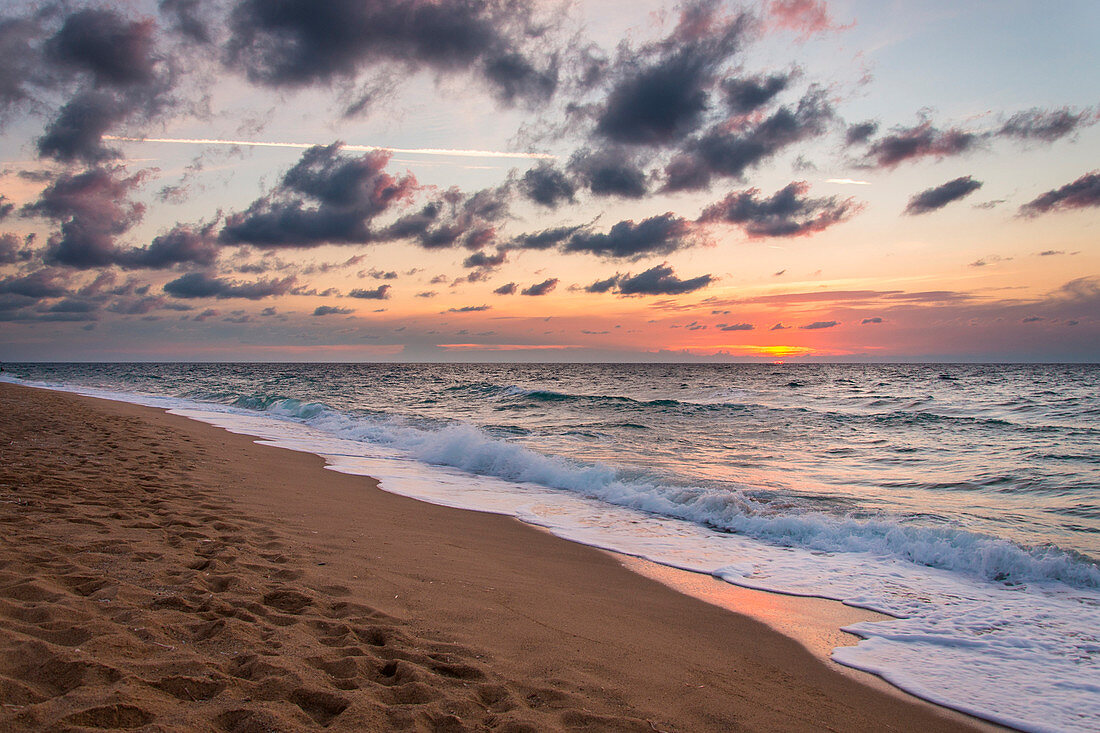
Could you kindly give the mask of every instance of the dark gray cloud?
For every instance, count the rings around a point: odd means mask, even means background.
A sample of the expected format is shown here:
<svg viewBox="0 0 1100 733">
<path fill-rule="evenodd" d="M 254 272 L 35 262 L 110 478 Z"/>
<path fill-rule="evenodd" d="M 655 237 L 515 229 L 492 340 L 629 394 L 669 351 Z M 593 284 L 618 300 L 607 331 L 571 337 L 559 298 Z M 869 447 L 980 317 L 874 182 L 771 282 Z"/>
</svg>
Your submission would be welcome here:
<svg viewBox="0 0 1100 733">
<path fill-rule="evenodd" d="M 1044 142 L 1053 142 L 1075 132 L 1082 127 L 1095 123 L 1097 118 L 1090 109 L 1079 111 L 1067 107 L 1054 110 L 1046 110 L 1035 108 L 1017 113 L 1010 117 L 998 131 L 998 135 L 1025 140 L 1036 140 Z"/>
<path fill-rule="evenodd" d="M 535 20 L 534 3 L 523 0 L 458 0 L 451 2 L 420 2 L 416 0 L 390 0 L 386 1 L 332 0 L 320 6 L 311 0 L 241 0 L 232 11 L 229 21 L 230 39 L 226 48 L 226 60 L 255 82 L 275 87 L 305 87 L 355 79 L 362 72 L 388 64 L 414 71 L 424 68 L 440 73 L 473 72 L 482 75 L 497 96 L 507 102 L 519 98 L 540 102 L 553 94 L 557 84 L 557 65 L 554 57 L 538 58 L 530 49 L 549 29 Z"/>
<path fill-rule="evenodd" d="M 585 291 L 591 293 L 603 293 L 608 292 L 615 288 L 622 277 L 619 273 L 604 280 L 598 280 L 589 285 L 584 288 Z"/>
<path fill-rule="evenodd" d="M 522 234 L 515 237 L 508 244 L 508 248 L 543 250 L 560 245 L 579 232 L 586 230 L 584 225 L 550 228 L 537 232 Z"/>
<path fill-rule="evenodd" d="M 269 194 L 257 200 L 245 211 L 229 215 L 220 236 L 223 242 L 248 244 L 265 248 L 301 248 L 327 244 L 363 244 L 378 240 L 380 235 L 372 231 L 371 224 L 374 219 L 408 198 L 418 187 L 412 175 L 392 176 L 384 171 L 390 154 L 380 151 L 372 151 L 356 157 L 340 154 L 340 143 L 309 148 Z"/>
<path fill-rule="evenodd" d="M 349 297 L 364 299 L 372 299 L 377 300 L 388 299 L 391 286 L 387 284 L 383 284 L 373 289 L 354 289 L 348 293 Z"/>
<path fill-rule="evenodd" d="M 788 330 L 792 327 L 786 326 L 781 323 L 776 323 L 769 330 L 771 331 Z"/>
<path fill-rule="evenodd" d="M 569 171 L 596 196 L 618 196 L 626 198 L 641 198 L 648 193 L 647 177 L 635 153 L 621 147 L 607 147 L 598 149 L 584 148 L 572 154 L 568 164 Z"/>
<path fill-rule="evenodd" d="M 757 124 L 739 128 L 731 128 L 724 124 L 716 125 L 701 135 L 686 142 L 682 150 L 666 165 L 664 191 L 698 190 L 707 188 L 715 178 L 743 179 L 747 170 L 769 159 L 791 144 L 823 134 L 835 114 L 822 89 L 811 88 L 795 107 L 783 106 Z"/>
<path fill-rule="evenodd" d="M 150 85 L 157 75 L 154 41 L 155 24 L 149 18 L 130 22 L 118 13 L 107 9 L 89 8 L 74 12 L 66 17 L 59 30 L 45 45 L 46 54 L 60 66 L 74 73 L 86 73 L 92 76 L 93 86 L 118 88 Z"/>
<path fill-rule="evenodd" d="M 43 56 L 53 75 L 50 84 L 61 88 L 74 81 L 78 86 L 47 126 L 38 141 L 39 154 L 64 162 L 81 161 L 94 164 L 119 155 L 118 151 L 104 146 L 103 137 L 111 128 L 125 121 L 150 119 L 170 104 L 170 94 L 174 81 L 166 60 L 155 49 L 155 23 L 149 19 L 131 21 L 112 9 L 87 8 L 73 12 L 65 17 L 56 33 L 43 43 Z"/>
<path fill-rule="evenodd" d="M 905 214 L 916 215 L 931 212 L 942 208 L 952 202 L 963 198 L 982 187 L 982 182 L 974 180 L 971 176 L 964 176 L 947 182 L 941 185 L 927 189 L 911 197 L 905 210 Z"/>
<path fill-rule="evenodd" d="M 832 328 L 841 324 L 839 321 L 818 321 L 800 327 L 798 328 L 805 330 L 818 330 Z"/>
<path fill-rule="evenodd" d="M 23 275 L 11 275 L 0 278 L 0 294 L 21 296 L 35 300 L 60 297 L 69 294 L 69 284 L 66 276 L 59 270 L 52 268 L 45 268 Z"/>
<path fill-rule="evenodd" d="M 29 17 L 0 17 L 0 123 L 17 107 L 31 100 L 30 84 L 42 71 L 42 64 L 39 59 L 34 43 L 40 32 L 39 20 Z"/>
<path fill-rule="evenodd" d="M 693 228 L 691 223 L 669 212 L 643 220 L 636 224 L 631 220 L 619 221 L 606 233 L 595 233 L 587 231 L 580 231 L 572 235 L 562 249 L 567 252 L 584 252 L 610 258 L 636 259 L 657 254 L 667 254 L 690 245 Z"/>
<path fill-rule="evenodd" d="M 493 290 L 493 293 L 499 295 L 514 295 L 517 291 L 517 286 L 515 282 L 510 282 L 499 287 Z"/>
<path fill-rule="evenodd" d="M 609 76 L 612 84 L 596 115 L 595 133 L 614 143 L 636 145 L 663 145 L 681 139 L 699 127 L 709 106 L 709 91 L 714 86 L 719 68 L 733 56 L 750 24 L 747 15 L 721 17 L 719 2 L 697 0 L 683 5 L 678 24 L 668 37 L 637 50 L 622 47 Z"/>
<path fill-rule="evenodd" d="M 617 274 L 607 279 L 597 281 L 586 287 L 586 292 L 599 293 L 614 291 L 621 295 L 675 295 L 689 293 L 707 286 L 715 279 L 710 274 L 684 280 L 675 275 L 673 268 L 664 263 L 636 275 L 630 274 Z"/>
<path fill-rule="evenodd" d="M 1085 208 L 1092 208 L 1100 206 L 1100 171 L 1093 171 L 1064 186 L 1046 192 L 1020 207 L 1020 215 L 1032 217 L 1051 212 Z"/>
<path fill-rule="evenodd" d="M 468 249 L 477 250 L 493 243 L 496 238 L 495 224 L 507 216 L 511 187 L 507 183 L 501 186 L 481 190 L 471 194 L 452 188 L 414 213 L 403 215 L 380 233 L 380 237 L 387 240 L 409 240 L 426 249 L 440 249 L 460 246 Z"/>
<path fill-rule="evenodd" d="M 559 282 L 559 278 L 548 278 L 550 279 L 532 285 L 522 290 L 520 294 L 528 296 L 541 296 L 547 294 L 555 289 Z"/>
<path fill-rule="evenodd" d="M 749 237 L 789 237 L 806 235 L 822 231 L 835 224 L 845 221 L 860 208 L 852 199 L 840 199 L 836 197 L 812 198 L 805 196 L 810 186 L 805 182 L 794 182 L 767 198 L 761 198 L 759 190 L 755 188 L 729 194 L 722 200 L 705 208 L 699 220 L 703 223 L 725 223 L 740 226 Z"/>
<path fill-rule="evenodd" d="M 463 266 L 469 268 L 478 268 L 490 270 L 498 267 L 506 261 L 507 252 L 503 250 L 499 250 L 494 254 L 488 254 L 481 251 L 475 252 L 466 258 L 463 262 Z"/>
<path fill-rule="evenodd" d="M 294 286 L 295 278 L 291 276 L 280 280 L 262 280 L 251 282 L 241 282 L 215 277 L 206 273 L 195 272 L 186 274 L 164 285 L 164 292 L 178 298 L 215 298 L 219 299 L 238 298 L 257 300 L 267 297 L 287 294 Z"/>
<path fill-rule="evenodd" d="M 12 264 L 19 261 L 23 243 L 22 239 L 11 233 L 0 234 L 0 264 Z"/>
<path fill-rule="evenodd" d="M 861 123 L 857 123 L 849 125 L 845 133 L 845 142 L 849 145 L 855 145 L 867 142 L 878 130 L 879 124 L 874 121 L 866 121 Z"/>
<path fill-rule="evenodd" d="M 676 276 L 672 268 L 666 264 L 662 264 L 634 276 L 628 275 L 618 281 L 618 292 L 622 295 L 672 295 L 688 293 L 706 287 L 715 279 L 710 274 L 684 280 Z"/>
<path fill-rule="evenodd" d="M 486 305 L 481 305 L 479 306 L 466 306 L 455 308 L 451 308 L 446 311 L 448 313 L 457 313 L 480 312 L 490 310 L 492 306 Z"/>
<path fill-rule="evenodd" d="M 520 191 L 529 199 L 546 207 L 554 208 L 563 203 L 572 203 L 575 199 L 576 186 L 565 173 L 548 163 L 543 163 L 526 171 L 519 184 Z"/>
<path fill-rule="evenodd" d="M 874 141 L 868 148 L 865 158 L 866 165 L 884 168 L 892 168 L 902 163 L 927 157 L 942 158 L 968 152 L 981 145 L 982 135 L 956 128 L 941 130 L 933 126 L 931 122 L 926 120 L 913 127 L 895 127 L 887 134 Z"/>
<path fill-rule="evenodd" d="M 720 331 L 728 332 L 735 331 L 742 331 L 755 330 L 755 325 L 748 323 L 738 323 L 734 324 L 718 324 L 717 327 Z"/>
<path fill-rule="evenodd" d="M 186 38 L 201 44 L 206 44 L 212 42 L 213 36 L 209 20 L 204 13 L 204 5 L 209 4 L 204 0 L 159 0 L 158 7 L 162 15 L 167 17 L 172 29 Z"/>
<path fill-rule="evenodd" d="M 314 316 L 339 315 L 345 315 L 355 312 L 351 309 L 343 308 L 332 306 L 327 306 L 324 305 L 316 307 L 312 314 Z"/>
<path fill-rule="evenodd" d="M 5 219 L 13 212 L 15 205 L 2 194 L 0 194 L 0 222 Z"/>
<path fill-rule="evenodd" d="M 723 79 L 720 86 L 728 108 L 735 114 L 747 114 L 753 112 L 769 103 L 782 91 L 787 88 L 792 78 L 790 74 L 778 73 L 765 76 L 755 76 Z"/>
<path fill-rule="evenodd" d="M 884 319 L 881 317 L 870 317 L 862 320 L 860 325 L 880 324 L 884 322 Z"/>
<path fill-rule="evenodd" d="M 147 247 L 124 250 L 117 253 L 115 260 L 119 265 L 128 268 L 166 269 L 178 265 L 210 266 L 215 262 L 220 250 L 214 224 L 196 228 L 178 223 L 172 230 L 156 237 Z"/>
<path fill-rule="evenodd" d="M 126 177 L 123 169 L 116 167 L 97 167 L 74 174 L 62 173 L 46 187 L 37 201 L 23 207 L 22 214 L 43 217 L 60 223 L 60 231 L 49 238 L 45 258 L 47 262 L 85 269 L 113 264 L 120 257 L 115 239 L 140 221 L 144 213 L 144 205 L 129 200 L 129 194 L 141 183 L 142 175 Z"/>
</svg>

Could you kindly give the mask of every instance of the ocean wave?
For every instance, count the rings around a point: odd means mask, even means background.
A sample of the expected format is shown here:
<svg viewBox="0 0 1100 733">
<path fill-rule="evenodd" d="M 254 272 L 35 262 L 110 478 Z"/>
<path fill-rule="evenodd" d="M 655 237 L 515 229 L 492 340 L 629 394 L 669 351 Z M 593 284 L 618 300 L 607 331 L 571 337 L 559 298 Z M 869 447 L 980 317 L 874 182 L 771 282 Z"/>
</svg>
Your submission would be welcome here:
<svg viewBox="0 0 1100 733">
<path fill-rule="evenodd" d="M 600 464 L 584 464 L 558 456 L 546 455 L 516 443 L 496 438 L 464 422 L 433 428 L 413 426 L 396 419 L 353 416 L 312 403 L 286 398 L 272 401 L 261 411 L 299 420 L 342 438 L 385 444 L 425 463 L 457 468 L 470 473 L 574 492 L 586 497 L 662 516 L 690 521 L 717 530 L 739 534 L 777 545 L 834 553 L 864 553 L 947 570 L 990 581 L 1014 585 L 1055 580 L 1079 588 L 1100 588 L 1100 566 L 1087 557 L 1052 546 L 1030 547 L 956 527 L 932 527 L 897 518 L 866 518 L 802 508 L 794 500 L 764 500 L 742 491 L 698 486 L 677 486 L 627 478 L 616 468 Z"/>
</svg>

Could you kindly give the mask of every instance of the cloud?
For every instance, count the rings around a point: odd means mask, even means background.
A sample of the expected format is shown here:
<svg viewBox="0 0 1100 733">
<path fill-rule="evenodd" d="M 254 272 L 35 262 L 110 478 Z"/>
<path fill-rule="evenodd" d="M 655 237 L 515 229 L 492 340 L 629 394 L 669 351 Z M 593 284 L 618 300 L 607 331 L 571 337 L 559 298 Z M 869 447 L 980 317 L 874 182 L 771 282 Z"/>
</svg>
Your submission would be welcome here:
<svg viewBox="0 0 1100 733">
<path fill-rule="evenodd" d="M 749 114 L 766 105 L 788 86 L 792 78 L 791 74 L 778 73 L 765 76 L 736 77 L 724 79 L 720 85 L 727 107 L 735 114 Z"/>
<path fill-rule="evenodd" d="M 876 121 L 866 121 L 861 123 L 857 123 L 849 125 L 845 133 L 845 143 L 850 146 L 865 143 L 877 132 L 879 125 Z"/>
<path fill-rule="evenodd" d="M 968 152 L 976 148 L 981 142 L 981 135 L 955 128 L 940 130 L 926 120 L 910 128 L 900 127 L 892 128 L 891 132 L 873 142 L 868 149 L 865 158 L 868 165 L 885 168 L 893 168 L 902 163 L 927 157 L 942 158 Z"/>
<path fill-rule="evenodd" d="M 33 44 L 40 32 L 39 22 L 37 18 L 0 17 L 0 59 L 4 59 L 0 66 L 0 123 L 14 108 L 31 101 L 31 93 L 28 88 L 29 83 L 34 81 L 41 74 L 43 65 L 40 60 Z"/>
<path fill-rule="evenodd" d="M 836 197 L 810 198 L 804 195 L 810 188 L 805 181 L 791 183 L 768 198 L 759 198 L 760 190 L 755 188 L 729 194 L 723 200 L 709 206 L 703 212 L 699 219 L 700 223 L 725 223 L 740 226 L 750 238 L 803 236 L 822 231 L 835 224 L 845 221 L 861 208 L 851 199 L 840 200 Z"/>
<path fill-rule="evenodd" d="M 1055 110 L 1046 110 L 1035 108 L 1017 113 L 1010 117 L 998 131 L 998 135 L 1024 140 L 1036 140 L 1044 142 L 1053 142 L 1075 132 L 1082 127 L 1095 123 L 1097 119 L 1090 109 L 1079 111 L 1066 107 Z"/>
<path fill-rule="evenodd" d="M 131 21 L 111 9 L 89 8 L 75 11 L 66 16 L 57 32 L 44 43 L 44 58 L 53 73 L 50 85 L 61 86 L 66 79 L 75 78 L 81 85 L 48 124 L 38 142 L 39 154 L 64 162 L 80 161 L 95 163 L 118 156 L 118 152 L 102 145 L 107 131 L 121 122 L 134 119 L 149 119 L 169 103 L 168 95 L 172 85 L 171 73 L 157 53 L 155 46 L 155 25 L 151 18 Z"/>
<path fill-rule="evenodd" d="M 510 248 L 523 249 L 544 250 L 561 245 L 574 235 L 587 229 L 584 225 L 579 225 L 545 229 L 537 232 L 522 234 L 512 238 L 507 246 Z"/>
<path fill-rule="evenodd" d="M 499 287 L 493 290 L 493 293 L 499 295 L 514 295 L 517 291 L 517 286 L 515 282 L 510 282 Z"/>
<path fill-rule="evenodd" d="M 553 58 L 538 61 L 526 49 L 548 31 L 534 16 L 534 3 L 522 1 L 448 2 L 420 2 L 416 0 L 393 0 L 367 3 L 348 0 L 328 3 L 321 9 L 311 0 L 286 0 L 276 3 L 265 0 L 241 0 L 229 16 L 228 63 L 244 72 L 252 82 L 275 87 L 306 87 L 351 80 L 364 71 L 389 66 L 405 69 L 405 73 L 428 69 L 439 73 L 474 72 L 484 78 L 499 99 L 509 102 L 519 99 L 546 100 L 557 86 L 557 67 Z"/>
<path fill-rule="evenodd" d="M 865 318 L 861 321 L 861 325 L 880 324 L 884 322 L 884 319 L 881 317 L 868 317 L 870 318 Z"/>
<path fill-rule="evenodd" d="M 736 52 L 750 24 L 747 15 L 718 16 L 719 3 L 703 1 L 684 3 L 678 24 L 668 37 L 633 52 L 623 48 L 611 73 L 612 84 L 596 115 L 595 134 L 613 143 L 633 145 L 659 145 L 678 140 L 698 128 L 708 107 L 709 89 L 713 86 L 718 68 Z"/>
<path fill-rule="evenodd" d="M 378 240 L 380 236 L 371 230 L 372 220 L 409 198 L 418 187 L 412 175 L 392 176 L 384 171 L 390 156 L 384 152 L 369 152 L 357 157 L 340 154 L 341 143 L 309 148 L 297 163 L 285 173 L 277 186 L 267 195 L 257 200 L 245 211 L 229 215 L 220 236 L 225 243 L 246 244 L 267 248 L 295 248 L 312 247 L 327 243 L 340 244 L 362 244 Z"/>
<path fill-rule="evenodd" d="M 387 284 L 383 284 L 373 289 L 355 289 L 349 292 L 347 296 L 362 299 L 372 299 L 377 300 L 388 299 L 391 286 Z"/>
<path fill-rule="evenodd" d="M 657 254 L 667 254 L 687 246 L 693 230 L 691 223 L 669 212 L 664 214 L 651 217 L 636 224 L 631 220 L 619 221 L 606 233 L 596 233 L 585 231 L 577 231 L 562 248 L 567 252 L 584 252 L 610 258 L 636 259 Z"/>
<path fill-rule="evenodd" d="M 547 294 L 555 289 L 559 282 L 559 278 L 551 278 L 542 282 L 529 286 L 521 291 L 521 295 L 534 296 L 541 296 Z"/>
<path fill-rule="evenodd" d="M 767 11 L 773 24 L 777 27 L 799 32 L 804 40 L 815 34 L 844 29 L 835 25 L 829 15 L 827 4 L 822 0 L 771 0 L 767 6 Z"/>
<path fill-rule="evenodd" d="M 338 307 L 321 305 L 317 307 L 312 314 L 314 316 L 339 315 L 346 315 L 354 312 L 353 309 L 342 308 Z"/>
<path fill-rule="evenodd" d="M 718 324 L 717 327 L 720 331 L 726 332 L 739 331 L 744 331 L 755 330 L 755 325 L 748 323 L 738 323 L 734 324 Z"/>
<path fill-rule="evenodd" d="M 507 254 L 505 250 L 499 250 L 494 254 L 488 254 L 482 251 L 474 252 L 463 261 L 463 266 L 469 268 L 479 268 L 489 270 L 495 269 L 501 265 L 506 261 Z"/>
<path fill-rule="evenodd" d="M 213 41 L 208 19 L 201 14 L 202 6 L 206 0 L 159 0 L 158 9 L 164 15 L 168 16 L 173 30 L 185 37 L 200 44 L 207 44 Z"/>
<path fill-rule="evenodd" d="M 520 191 L 529 199 L 546 207 L 555 208 L 559 205 L 567 202 L 572 203 L 575 199 L 576 185 L 560 170 L 546 162 L 526 171 L 519 184 Z"/>
<path fill-rule="evenodd" d="M 906 214 L 917 215 L 931 212 L 942 208 L 951 202 L 956 201 L 965 197 L 982 187 L 982 182 L 974 180 L 971 176 L 963 176 L 938 186 L 927 189 L 911 197 L 905 210 Z"/>
<path fill-rule="evenodd" d="M 648 191 L 647 179 L 634 154 L 622 147 L 609 147 L 594 150 L 589 148 L 584 148 L 574 153 L 568 164 L 569 169 L 595 196 L 616 196 L 635 199 L 644 197 Z"/>
<path fill-rule="evenodd" d="M 61 271 L 51 268 L 45 268 L 23 275 L 11 275 L 0 278 L 0 294 L 21 296 L 37 300 L 64 296 L 69 292 L 67 279 Z"/>
<path fill-rule="evenodd" d="M 509 183 L 497 187 L 484 189 L 468 195 L 456 188 L 448 190 L 416 212 L 402 216 L 382 231 L 380 237 L 387 240 L 409 240 L 426 249 L 439 249 L 457 246 L 476 250 L 492 243 L 496 237 L 495 223 L 507 216 L 510 191 Z"/>
<path fill-rule="evenodd" d="M 0 193 L 0 221 L 3 221 L 14 211 L 15 205 L 5 196 Z"/>
<path fill-rule="evenodd" d="M 606 280 L 595 282 L 584 289 L 588 292 L 600 293 L 614 290 L 621 295 L 676 295 L 689 293 L 705 287 L 715 280 L 711 275 L 704 275 L 686 280 L 681 280 L 666 262 L 636 275 L 628 274 L 618 274 Z"/>
<path fill-rule="evenodd" d="M 60 232 L 50 236 L 45 257 L 47 263 L 64 265 L 84 269 L 109 265 L 120 257 L 115 239 L 140 221 L 144 213 L 144 205 L 129 200 L 129 195 L 143 180 L 142 174 L 126 177 L 121 167 L 97 167 L 76 174 L 62 173 L 44 189 L 38 200 L 23 207 L 22 214 L 40 216 L 61 223 Z"/>
<path fill-rule="evenodd" d="M 1024 216 L 1033 217 L 1054 211 L 1062 211 L 1074 209 L 1089 208 L 1100 206 L 1100 171 L 1094 171 L 1080 177 L 1076 180 L 1057 189 L 1048 191 L 1020 207 L 1019 213 Z"/>
<path fill-rule="evenodd" d="M 837 321 L 818 321 L 810 324 L 798 327 L 804 330 L 818 330 L 832 328 L 841 324 Z"/>
<path fill-rule="evenodd" d="M 478 306 L 466 306 L 455 308 L 451 308 L 446 311 L 448 313 L 458 313 L 481 312 L 489 310 L 493 307 L 485 304 Z"/>
<path fill-rule="evenodd" d="M 769 329 L 771 331 L 788 330 L 792 327 L 786 326 L 781 323 L 777 323 Z"/>
<path fill-rule="evenodd" d="M 7 264 L 12 264 L 16 262 L 20 259 L 19 255 L 23 241 L 12 233 L 0 234 L 0 265 Z"/>
<path fill-rule="evenodd" d="M 796 107 L 783 106 L 756 124 L 746 128 L 732 128 L 724 124 L 718 124 L 697 137 L 688 140 L 681 151 L 671 159 L 665 167 L 664 191 L 698 190 L 707 188 L 715 178 L 743 179 L 747 170 L 760 164 L 794 143 L 823 134 L 834 113 L 823 91 L 812 87 L 802 98 Z"/>
<path fill-rule="evenodd" d="M 197 272 L 186 274 L 164 285 L 164 292 L 178 298 L 215 298 L 219 299 L 240 298 L 255 300 L 288 293 L 294 285 L 295 278 L 291 276 L 280 280 L 262 280 L 251 282 L 241 282 L 215 277 L 206 273 Z"/>
<path fill-rule="evenodd" d="M 173 229 L 166 233 L 155 237 L 148 247 L 119 251 L 115 257 L 116 263 L 127 268 L 163 269 L 177 265 L 191 265 L 208 266 L 214 263 L 220 251 L 220 247 L 212 224 L 197 228 L 178 223 Z"/>
</svg>

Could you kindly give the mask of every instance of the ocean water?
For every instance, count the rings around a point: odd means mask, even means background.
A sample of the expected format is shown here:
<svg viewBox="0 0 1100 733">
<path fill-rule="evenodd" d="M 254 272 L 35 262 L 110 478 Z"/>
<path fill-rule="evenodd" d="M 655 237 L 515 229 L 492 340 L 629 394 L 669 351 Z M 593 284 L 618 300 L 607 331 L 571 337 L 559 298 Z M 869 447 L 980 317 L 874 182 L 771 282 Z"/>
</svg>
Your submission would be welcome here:
<svg viewBox="0 0 1100 733">
<path fill-rule="evenodd" d="M 443 504 L 509 514 L 568 538 L 756 588 L 826 597 L 888 613 L 897 619 L 848 627 L 864 640 L 833 652 L 835 661 L 876 674 L 921 697 L 1023 730 L 1100 730 L 1100 365 L 602 365 L 8 364 L 6 379 L 158 406 L 284 446 L 324 455 L 333 469 L 379 477 L 384 489 Z"/>
</svg>

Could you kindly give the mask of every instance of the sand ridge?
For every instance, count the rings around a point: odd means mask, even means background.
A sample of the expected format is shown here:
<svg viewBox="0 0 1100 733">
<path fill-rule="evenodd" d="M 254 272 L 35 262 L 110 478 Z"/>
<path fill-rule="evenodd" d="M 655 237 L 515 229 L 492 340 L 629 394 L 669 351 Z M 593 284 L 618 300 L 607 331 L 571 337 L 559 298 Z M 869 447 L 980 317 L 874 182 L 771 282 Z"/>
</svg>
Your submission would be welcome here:
<svg viewBox="0 0 1100 733">
<path fill-rule="evenodd" d="M 681 596 L 623 569 L 602 553 L 559 540 L 505 518 L 434 507 L 369 489 L 369 481 L 323 471 L 316 457 L 252 445 L 248 439 L 152 410 L 0 384 L 0 730 L 497 730 L 953 730 L 959 724 L 860 686 L 825 669 L 795 644 L 752 622 Z"/>
</svg>

